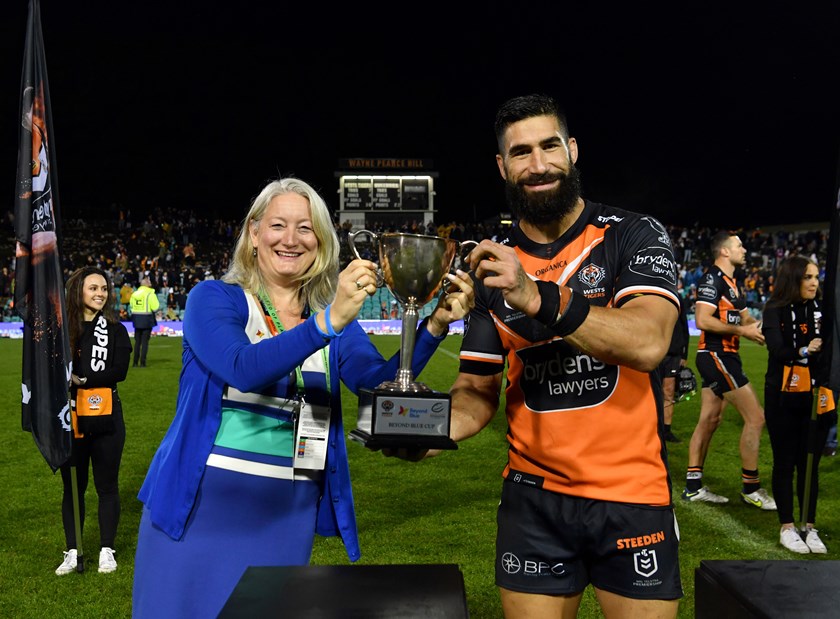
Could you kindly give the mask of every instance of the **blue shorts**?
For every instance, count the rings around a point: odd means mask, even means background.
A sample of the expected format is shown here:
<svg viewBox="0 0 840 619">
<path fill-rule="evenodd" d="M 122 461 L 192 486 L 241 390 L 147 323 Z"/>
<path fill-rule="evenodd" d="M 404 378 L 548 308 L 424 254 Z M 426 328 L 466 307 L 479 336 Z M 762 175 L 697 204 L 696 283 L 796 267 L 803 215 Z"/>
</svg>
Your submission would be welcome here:
<svg viewBox="0 0 840 619">
<path fill-rule="evenodd" d="M 560 494 L 506 480 L 503 485 L 502 496 L 497 516 L 496 585 L 513 591 L 550 595 L 570 595 L 580 593 L 590 583 L 596 587 L 628 598 L 673 600 L 683 597 L 678 557 L 679 531 L 672 506 L 649 506 L 588 499 Z"/>
<path fill-rule="evenodd" d="M 735 390 L 750 383 L 743 371 L 740 356 L 736 353 L 704 351 L 699 351 L 696 356 L 696 367 L 702 378 L 702 387 L 711 389 L 720 398 L 727 392 Z"/>
</svg>

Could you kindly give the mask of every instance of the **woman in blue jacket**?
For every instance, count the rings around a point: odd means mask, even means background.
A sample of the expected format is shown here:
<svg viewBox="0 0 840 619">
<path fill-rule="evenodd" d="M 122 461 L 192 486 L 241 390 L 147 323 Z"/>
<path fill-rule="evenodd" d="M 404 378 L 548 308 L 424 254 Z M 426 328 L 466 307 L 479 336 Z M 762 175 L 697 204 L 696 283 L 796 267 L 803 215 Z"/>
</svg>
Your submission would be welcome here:
<svg viewBox="0 0 840 619">
<path fill-rule="evenodd" d="M 190 291 L 184 324 L 183 359 L 175 417 L 153 459 L 138 498 L 144 503 L 135 562 L 133 609 L 134 617 L 216 617 L 248 565 L 308 565 L 315 535 L 341 536 L 351 562 L 360 556 L 341 410 L 340 382 L 354 392 L 394 379 L 399 367 L 399 353 L 385 361 L 356 320 L 365 299 L 376 291 L 376 263 L 356 258 L 339 274 L 339 242 L 326 204 L 310 185 L 298 179 L 287 178 L 269 183 L 255 199 L 242 225 L 230 269 L 221 280 L 204 280 Z M 432 314 L 419 325 L 412 360 L 412 372 L 419 374 L 454 321 L 464 318 L 475 302 L 472 281 L 467 274 L 449 275 L 450 284 Z"/>
</svg>

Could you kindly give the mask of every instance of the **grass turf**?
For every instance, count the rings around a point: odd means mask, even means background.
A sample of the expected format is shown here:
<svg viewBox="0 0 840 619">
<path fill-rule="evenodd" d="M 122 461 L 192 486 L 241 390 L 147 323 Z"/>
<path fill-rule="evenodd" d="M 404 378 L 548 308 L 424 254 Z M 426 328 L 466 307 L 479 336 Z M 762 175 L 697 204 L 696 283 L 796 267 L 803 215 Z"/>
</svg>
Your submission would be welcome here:
<svg viewBox="0 0 840 619">
<path fill-rule="evenodd" d="M 151 342 L 147 368 L 132 368 L 120 389 L 127 425 L 127 439 L 121 470 L 122 516 L 116 544 L 118 571 L 103 576 L 96 571 L 99 546 L 95 496 L 92 481 L 87 493 L 87 516 L 83 547 L 87 563 L 85 573 L 58 577 L 52 572 L 61 561 L 64 544 L 60 515 L 61 476 L 53 475 L 30 438 L 20 427 L 20 368 L 21 340 L 0 339 L 0 405 L 5 421 L 0 427 L 4 449 L 0 455 L 0 486 L 5 494 L 0 504 L 0 615 L 4 617 L 130 617 L 133 562 L 141 505 L 136 497 L 150 461 L 174 413 L 181 359 L 181 338 L 154 337 Z M 495 520 L 506 448 L 504 416 L 500 413 L 482 433 L 438 457 L 415 464 L 386 458 L 351 441 L 348 447 L 362 548 L 361 564 L 457 563 L 463 573 L 470 615 L 477 619 L 502 617 L 493 575 Z M 837 458 L 822 459 L 818 528 L 829 549 L 829 555 L 793 555 L 779 546 L 776 512 L 762 512 L 739 501 L 740 471 L 738 444 L 742 421 L 735 410 L 727 407 L 706 461 L 704 480 L 717 492 L 730 497 L 730 505 L 684 504 L 678 495 L 683 486 L 689 440 L 699 412 L 699 395 L 675 407 L 673 430 L 683 441 L 669 446 L 677 516 L 681 533 L 681 571 L 685 595 L 680 604 L 679 618 L 694 617 L 694 571 L 702 560 L 764 560 L 768 559 L 829 560 L 835 555 L 839 508 Z M 458 336 L 449 336 L 419 379 L 434 389 L 446 390 L 457 373 Z M 745 369 L 761 397 L 767 350 L 744 341 L 742 353 Z M 313 564 L 349 564 L 338 538 L 317 538 L 313 556 Z M 761 445 L 760 473 L 769 490 L 772 461 L 766 430 Z M 343 396 L 346 431 L 355 427 L 357 399 L 345 390 Z M 590 589 L 585 595 L 579 617 L 602 616 Z M 399 348 L 399 336 L 372 336 L 386 356 Z M 693 368 L 693 349 L 688 362 Z"/>
</svg>

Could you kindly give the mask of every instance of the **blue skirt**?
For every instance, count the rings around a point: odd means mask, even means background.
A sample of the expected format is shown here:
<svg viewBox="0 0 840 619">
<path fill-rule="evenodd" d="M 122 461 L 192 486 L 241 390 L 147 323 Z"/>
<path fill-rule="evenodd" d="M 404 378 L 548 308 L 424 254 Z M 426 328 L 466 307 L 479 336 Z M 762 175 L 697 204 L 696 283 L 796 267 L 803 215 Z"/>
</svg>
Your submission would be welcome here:
<svg viewBox="0 0 840 619">
<path fill-rule="evenodd" d="M 139 529 L 133 585 L 133 618 L 138 619 L 181 619 L 185 617 L 215 619 L 223 607 L 248 566 L 307 565 L 311 559 L 320 491 L 318 483 L 311 481 L 293 481 L 263 477 L 207 466 L 183 537 L 176 541 L 152 524 L 148 510 L 144 508 Z"/>
</svg>

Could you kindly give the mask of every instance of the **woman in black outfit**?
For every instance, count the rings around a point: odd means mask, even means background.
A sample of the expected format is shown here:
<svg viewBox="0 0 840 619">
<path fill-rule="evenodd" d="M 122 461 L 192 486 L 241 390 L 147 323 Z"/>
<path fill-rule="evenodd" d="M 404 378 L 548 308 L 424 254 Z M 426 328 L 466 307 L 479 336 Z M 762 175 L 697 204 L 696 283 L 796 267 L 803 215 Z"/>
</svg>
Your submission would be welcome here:
<svg viewBox="0 0 840 619">
<path fill-rule="evenodd" d="M 818 488 L 818 467 L 833 413 L 818 416 L 816 437 L 813 444 L 807 443 L 813 404 L 812 374 L 822 347 L 820 332 L 821 310 L 817 299 L 819 288 L 819 270 L 816 264 L 802 256 L 793 256 L 780 263 L 774 289 L 765 306 L 762 329 L 769 354 L 764 393 L 766 423 L 773 453 L 772 486 L 781 525 L 780 542 L 785 548 L 797 553 L 826 553 L 827 549 L 814 528 Z M 806 483 L 810 484 L 806 529 L 800 532 L 794 525 L 793 500 L 794 470 L 796 474 L 796 493 L 801 510 L 804 500 Z M 806 480 L 808 451 L 813 452 L 811 480 Z"/>
<path fill-rule="evenodd" d="M 62 517 L 67 547 L 62 564 L 56 570 L 57 576 L 75 571 L 78 562 L 71 476 L 71 465 L 76 468 L 80 517 L 83 528 L 85 513 L 84 495 L 88 484 L 88 468 L 92 464 L 94 482 L 99 501 L 98 514 L 101 547 L 98 572 L 105 573 L 116 571 L 114 544 L 120 513 L 118 475 L 125 439 L 125 426 L 116 384 L 126 379 L 131 351 L 131 343 L 126 329 L 118 319 L 114 309 L 116 300 L 113 285 L 104 271 L 94 267 L 83 267 L 71 275 L 67 282 L 66 303 L 70 342 L 73 357 L 71 393 L 74 435 L 70 460 L 60 467 L 63 484 Z"/>
</svg>

